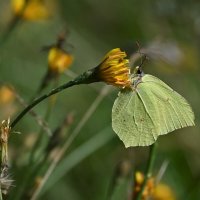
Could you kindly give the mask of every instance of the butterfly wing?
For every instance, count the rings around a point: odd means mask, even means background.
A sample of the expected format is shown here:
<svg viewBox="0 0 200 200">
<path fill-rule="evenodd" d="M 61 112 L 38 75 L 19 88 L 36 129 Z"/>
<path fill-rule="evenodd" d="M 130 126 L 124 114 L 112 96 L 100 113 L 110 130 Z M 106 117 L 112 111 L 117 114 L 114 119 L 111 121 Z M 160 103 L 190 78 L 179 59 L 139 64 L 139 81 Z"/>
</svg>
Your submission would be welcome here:
<svg viewBox="0 0 200 200">
<path fill-rule="evenodd" d="M 152 96 L 154 100 L 153 102 L 154 104 L 155 110 L 159 110 L 156 114 L 156 119 L 154 119 L 158 122 L 159 128 L 159 133 L 157 134 L 162 135 L 171 132 L 177 129 L 189 126 L 193 126 L 194 124 L 194 114 L 192 110 L 190 105 L 188 103 L 185 98 L 184 98 L 179 94 L 158 78 L 151 75 L 145 75 L 142 80 L 144 84 L 140 84 L 138 88 L 138 93 L 141 94 L 141 95 L 143 99 L 147 96 L 143 96 L 144 93 L 148 93 L 149 97 Z"/>
<path fill-rule="evenodd" d="M 114 103 L 112 111 L 112 125 L 113 129 L 119 137 L 124 143 L 126 147 L 135 146 L 145 146 L 153 143 L 156 139 L 156 135 L 157 131 L 153 121 L 146 111 L 146 109 L 137 92 L 135 92 L 131 90 L 122 90 L 119 94 L 117 98 Z"/>
<path fill-rule="evenodd" d="M 184 98 L 159 79 L 153 76 L 149 75 L 144 75 L 142 78 L 142 82 L 138 84 L 135 90 L 123 90 L 119 93 L 118 97 L 115 101 L 113 106 L 112 115 L 112 123 L 113 129 L 124 143 L 126 147 L 133 146 L 146 146 L 151 144 L 155 142 L 158 136 L 171 132 L 176 129 L 194 125 L 194 115 L 190 106 Z"/>
</svg>

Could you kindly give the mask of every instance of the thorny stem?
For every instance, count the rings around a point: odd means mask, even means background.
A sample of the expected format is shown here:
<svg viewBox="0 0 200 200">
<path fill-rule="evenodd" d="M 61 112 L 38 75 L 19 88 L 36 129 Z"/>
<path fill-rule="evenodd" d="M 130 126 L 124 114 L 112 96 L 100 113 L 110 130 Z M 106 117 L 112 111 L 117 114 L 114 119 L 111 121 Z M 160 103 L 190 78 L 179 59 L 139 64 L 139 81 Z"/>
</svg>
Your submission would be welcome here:
<svg viewBox="0 0 200 200">
<path fill-rule="evenodd" d="M 78 125 L 71 134 L 69 138 L 68 138 L 59 152 L 49 167 L 42 180 L 39 187 L 37 189 L 33 194 L 33 195 L 31 198 L 31 200 L 36 200 L 40 194 L 46 182 L 49 178 L 55 168 L 66 151 L 77 136 L 85 124 L 94 112 L 100 103 L 108 93 L 109 92 L 109 88 L 108 86 L 104 86 L 101 91 L 85 114 L 82 118 Z"/>
<path fill-rule="evenodd" d="M 147 182 L 150 177 L 151 177 L 154 163 L 155 159 L 156 151 L 156 143 L 154 143 L 154 144 L 150 146 L 150 153 L 149 157 L 146 171 L 145 176 L 145 178 L 140 191 L 139 192 L 136 198 L 136 200 L 142 200 L 142 195 L 145 188 Z"/>
<path fill-rule="evenodd" d="M 86 84 L 87 84 L 91 83 L 96 82 L 93 75 L 94 69 L 91 69 L 82 74 L 73 80 L 70 81 L 54 89 L 47 94 L 45 94 L 42 96 L 36 99 L 23 110 L 14 120 L 10 126 L 12 130 L 16 125 L 24 116 L 27 112 L 28 112 L 34 107 L 47 98 L 55 94 L 60 92 L 65 89 L 66 89 L 75 85 Z"/>
</svg>

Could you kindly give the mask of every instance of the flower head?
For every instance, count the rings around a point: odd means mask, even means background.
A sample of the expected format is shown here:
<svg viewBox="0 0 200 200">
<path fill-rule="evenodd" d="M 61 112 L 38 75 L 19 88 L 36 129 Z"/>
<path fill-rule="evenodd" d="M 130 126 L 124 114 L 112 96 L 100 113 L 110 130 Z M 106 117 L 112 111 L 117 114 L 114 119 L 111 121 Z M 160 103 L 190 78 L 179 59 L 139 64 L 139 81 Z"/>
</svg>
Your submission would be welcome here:
<svg viewBox="0 0 200 200">
<path fill-rule="evenodd" d="M 154 177 L 149 177 L 151 178 L 148 178 L 147 182 L 143 191 L 142 198 L 142 200 L 154 199 L 157 200 L 174 200 L 176 199 L 175 195 L 169 186 L 163 183 L 160 183 L 156 184 L 155 179 Z M 144 174 L 138 171 L 138 172 L 135 173 L 135 179 L 134 192 L 134 196 L 135 198 L 141 189 L 144 181 Z"/>
<path fill-rule="evenodd" d="M 5 85 L 4 85 L 0 87 L 0 105 L 4 105 L 9 103 L 13 101 L 15 97 L 14 93 L 10 88 Z"/>
<path fill-rule="evenodd" d="M 96 67 L 96 75 L 99 80 L 115 86 L 120 87 L 130 87 L 130 69 L 128 65 L 129 64 L 129 60 L 124 58 L 127 56 L 125 52 L 123 52 L 118 48 L 116 48 L 107 53 L 103 60 L 101 64 Z"/>
<path fill-rule="evenodd" d="M 157 185 L 156 186 L 153 192 L 153 196 L 155 200 L 175 200 L 176 198 L 172 190 L 168 185 L 161 183 L 160 183 Z"/>
<path fill-rule="evenodd" d="M 59 74 L 57 73 L 62 73 L 72 64 L 73 60 L 73 56 L 69 54 L 61 48 L 57 47 L 53 47 L 49 49 L 48 60 L 49 70 L 54 73 Z"/>
<path fill-rule="evenodd" d="M 49 10 L 45 2 L 40 0 L 29 0 L 27 3 L 26 0 L 12 0 L 12 6 L 14 14 L 21 17 L 24 19 L 29 20 L 36 20 L 45 19 L 49 17 Z"/>
</svg>

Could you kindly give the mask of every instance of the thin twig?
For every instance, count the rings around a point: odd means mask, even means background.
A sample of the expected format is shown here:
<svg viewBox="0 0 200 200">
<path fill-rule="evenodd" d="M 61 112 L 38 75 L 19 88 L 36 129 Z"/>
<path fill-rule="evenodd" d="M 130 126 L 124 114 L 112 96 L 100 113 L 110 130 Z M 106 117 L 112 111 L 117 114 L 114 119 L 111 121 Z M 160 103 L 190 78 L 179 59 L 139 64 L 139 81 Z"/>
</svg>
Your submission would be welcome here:
<svg viewBox="0 0 200 200">
<path fill-rule="evenodd" d="M 108 93 L 110 89 L 110 87 L 108 86 L 104 86 L 101 91 L 85 114 L 77 126 L 66 141 L 61 149 L 58 153 L 53 161 L 49 167 L 42 180 L 39 187 L 36 190 L 33 194 L 31 198 L 31 200 L 36 200 L 38 197 L 47 180 L 48 180 L 53 171 L 64 154 L 69 147 L 80 132 L 80 131 L 83 127 L 94 112 L 98 106 L 104 98 Z"/>
</svg>

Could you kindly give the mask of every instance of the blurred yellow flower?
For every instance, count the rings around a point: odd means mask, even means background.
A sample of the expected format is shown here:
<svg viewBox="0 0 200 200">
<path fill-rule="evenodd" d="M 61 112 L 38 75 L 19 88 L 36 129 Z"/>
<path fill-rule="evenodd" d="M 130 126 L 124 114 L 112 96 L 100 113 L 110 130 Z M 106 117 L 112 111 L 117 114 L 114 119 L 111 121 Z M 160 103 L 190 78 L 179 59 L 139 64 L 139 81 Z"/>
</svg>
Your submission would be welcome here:
<svg viewBox="0 0 200 200">
<path fill-rule="evenodd" d="M 15 95 L 12 90 L 8 87 L 4 85 L 0 87 L 0 105 L 4 105 L 8 103 L 10 103 L 14 100 L 15 96 Z"/>
<path fill-rule="evenodd" d="M 102 81 L 115 86 L 122 87 L 130 87 L 131 82 L 130 81 L 130 69 L 128 65 L 129 64 L 129 60 L 124 58 L 127 56 L 125 52 L 123 52 L 118 48 L 116 48 L 107 53 L 103 60 L 101 64 L 96 67 L 96 71 L 97 79 L 99 79 L 99 81 Z"/>
<path fill-rule="evenodd" d="M 146 200 L 150 197 L 151 197 L 153 192 L 154 186 L 154 180 L 153 178 L 149 178 L 144 189 L 142 196 L 142 200 Z M 144 179 L 144 174 L 140 172 L 136 172 L 135 175 L 135 181 L 134 192 L 134 196 L 138 196 L 137 195 L 141 189 Z"/>
<path fill-rule="evenodd" d="M 73 60 L 73 56 L 69 54 L 62 49 L 57 47 L 52 47 L 49 51 L 48 58 L 48 62 L 49 70 L 54 73 L 62 73 L 72 64 Z"/>
<path fill-rule="evenodd" d="M 11 4 L 12 6 L 14 14 L 21 17 L 24 19 L 29 20 L 37 20 L 44 19 L 48 18 L 50 14 L 48 9 L 44 1 L 40 0 L 30 0 L 26 2 L 26 0 L 12 0 Z"/>
<path fill-rule="evenodd" d="M 153 194 L 154 200 L 174 200 L 176 199 L 174 194 L 170 187 L 165 184 L 159 183 L 154 189 Z"/>
<path fill-rule="evenodd" d="M 152 177 L 148 179 L 142 195 L 142 200 L 146 200 L 150 199 L 155 200 L 176 200 L 175 195 L 169 186 L 165 184 L 161 183 L 156 184 L 155 181 L 156 180 Z M 141 189 L 144 179 L 144 174 L 140 172 L 136 172 L 135 175 L 134 195 L 135 198 Z"/>
</svg>

